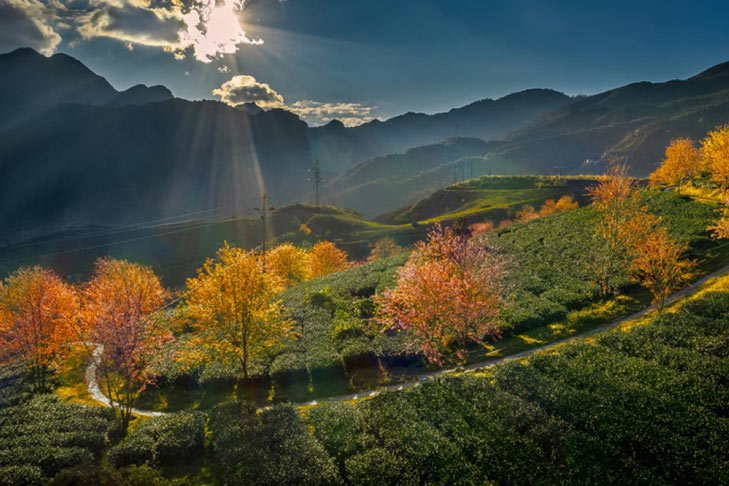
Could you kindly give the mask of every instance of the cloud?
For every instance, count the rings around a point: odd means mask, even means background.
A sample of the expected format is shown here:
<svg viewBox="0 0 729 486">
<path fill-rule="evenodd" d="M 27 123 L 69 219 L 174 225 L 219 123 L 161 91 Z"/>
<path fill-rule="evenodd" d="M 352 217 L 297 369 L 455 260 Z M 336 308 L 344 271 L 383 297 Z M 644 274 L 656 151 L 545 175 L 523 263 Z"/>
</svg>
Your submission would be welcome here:
<svg viewBox="0 0 729 486">
<path fill-rule="evenodd" d="M 212 91 L 213 95 L 220 97 L 221 101 L 232 106 L 236 106 L 247 103 L 255 103 L 263 109 L 280 108 L 293 112 L 312 125 L 321 125 L 335 119 L 339 120 L 347 126 L 356 126 L 376 119 L 373 112 L 375 108 L 358 103 L 340 102 L 321 102 L 310 100 L 297 101 L 291 104 L 286 104 L 282 95 L 265 83 L 258 82 L 252 75 L 236 75 Z"/>
<path fill-rule="evenodd" d="M 283 107 L 284 101 L 283 97 L 266 83 L 259 83 L 253 76 L 245 75 L 237 75 L 232 78 L 221 85 L 220 87 L 213 90 L 213 95 L 220 97 L 221 101 L 232 106 L 253 102 L 262 108 L 268 108 Z"/>
<path fill-rule="evenodd" d="M 0 0 L 0 47 L 32 46 L 47 54 L 51 54 L 62 40 L 59 31 L 64 31 L 63 38 L 71 45 L 77 43 L 78 39 L 109 38 L 123 42 L 130 50 L 135 45 L 157 47 L 173 54 L 176 59 L 182 59 L 189 54 L 199 61 L 208 63 L 225 54 L 235 53 L 242 44 L 260 45 L 264 40 L 249 38 L 243 29 L 242 20 L 246 0 Z"/>
<path fill-rule="evenodd" d="M 186 23 L 176 14 L 161 8 L 149 8 L 125 2 L 121 4 L 106 4 L 80 17 L 81 21 L 77 29 L 83 38 L 107 37 L 119 40 L 128 45 L 133 44 L 166 48 L 173 50 L 179 49 L 180 32 L 187 28 Z"/>
<path fill-rule="evenodd" d="M 32 47 L 47 55 L 52 54 L 57 46 L 62 41 L 61 37 L 54 29 L 50 22 L 52 15 L 46 5 L 37 0 L 0 0 L 0 52 L 5 52 L 20 47 Z"/>
<path fill-rule="evenodd" d="M 222 65 L 222 66 L 217 67 L 217 71 L 221 73 L 228 73 L 232 70 L 226 65 Z"/>
<path fill-rule="evenodd" d="M 336 102 L 319 102 L 310 100 L 296 101 L 287 108 L 312 124 L 323 124 L 335 119 L 339 120 L 347 126 L 355 126 L 375 119 L 373 112 L 374 108 L 358 103 Z"/>
</svg>

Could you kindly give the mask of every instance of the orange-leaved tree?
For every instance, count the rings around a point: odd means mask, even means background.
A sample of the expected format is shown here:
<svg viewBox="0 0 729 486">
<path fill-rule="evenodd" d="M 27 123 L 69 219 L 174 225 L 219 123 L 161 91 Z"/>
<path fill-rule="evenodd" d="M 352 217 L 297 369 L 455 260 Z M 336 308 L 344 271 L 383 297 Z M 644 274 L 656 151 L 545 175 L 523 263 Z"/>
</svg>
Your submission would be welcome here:
<svg viewBox="0 0 729 486">
<path fill-rule="evenodd" d="M 469 226 L 470 233 L 472 238 L 477 238 L 481 236 L 494 230 L 494 223 L 488 220 L 485 221 L 474 223 Z"/>
<path fill-rule="evenodd" d="M 664 226 L 654 226 L 641 234 L 640 239 L 636 240 L 636 244 L 631 261 L 630 269 L 634 278 L 647 287 L 653 295 L 653 301 L 657 304 L 659 312 L 663 310 L 665 302 L 672 292 L 681 286 L 687 278 L 693 263 L 683 258 L 688 246 L 671 237 Z"/>
<path fill-rule="evenodd" d="M 93 356 L 102 377 L 102 385 L 107 396 L 116 402 L 113 407 L 118 409 L 124 429 L 128 426 L 134 405 L 138 396 L 153 377 L 148 368 L 149 361 L 160 348 L 171 338 L 171 334 L 161 323 L 159 310 L 165 303 L 169 295 L 151 268 L 123 260 L 104 258 L 96 261 L 92 279 L 82 288 L 82 315 L 84 328 L 89 340 L 97 349 Z"/>
<path fill-rule="evenodd" d="M 321 241 L 313 245 L 309 253 L 309 275 L 313 278 L 319 277 L 348 268 L 350 265 L 347 259 L 348 256 L 346 252 L 336 247 L 333 242 L 325 241 Z"/>
<path fill-rule="evenodd" d="M 378 321 L 389 329 L 396 329 L 408 332 L 414 337 L 414 345 L 432 362 L 441 363 L 446 356 L 450 358 L 453 352 L 458 359 L 465 359 L 467 342 L 483 343 L 485 339 L 498 337 L 500 333 L 499 319 L 506 293 L 504 258 L 499 254 L 476 244 L 473 240 L 437 225 L 429 234 L 427 242 L 419 242 L 406 264 L 400 269 L 396 286 L 376 296 Z"/>
<path fill-rule="evenodd" d="M 46 392 L 50 385 L 49 378 L 60 360 L 67 352 L 71 343 L 77 339 L 73 330 L 78 308 L 78 300 L 73 289 L 51 270 L 36 266 L 31 268 L 20 268 L 0 283 L 0 362 L 12 362 L 19 363 L 27 369 L 33 391 Z"/>
<path fill-rule="evenodd" d="M 634 246 L 633 242 L 640 236 L 633 231 L 638 221 L 647 214 L 640 206 L 636 182 L 627 176 L 627 168 L 622 165 L 613 165 L 606 176 L 596 185 L 588 188 L 588 193 L 591 197 L 599 218 L 595 232 L 595 242 L 593 254 L 589 260 L 588 264 L 599 294 L 605 296 L 614 291 L 618 281 L 628 275 L 629 253 Z"/>
<path fill-rule="evenodd" d="M 539 218 L 539 214 L 532 205 L 524 205 L 519 209 L 515 215 L 515 222 L 523 223 L 535 219 Z"/>
<path fill-rule="evenodd" d="M 665 152 L 665 157 L 660 167 L 650 175 L 650 180 L 655 183 L 677 185 L 679 193 L 681 186 L 684 181 L 690 181 L 701 173 L 701 164 L 698 150 L 693 141 L 689 138 L 676 138 L 671 141 Z"/>
<path fill-rule="evenodd" d="M 720 216 L 715 223 L 707 228 L 711 233 L 712 238 L 717 239 L 722 239 L 729 238 L 729 199 L 726 199 L 724 205 L 720 211 Z"/>
<path fill-rule="evenodd" d="M 303 281 L 308 278 L 308 255 L 306 250 L 299 248 L 290 243 L 286 243 L 275 247 L 267 254 L 266 261 L 267 271 L 280 278 L 284 285 L 289 286 Z"/>
<path fill-rule="evenodd" d="M 292 322 L 284 316 L 278 294 L 285 288 L 280 278 L 272 273 L 263 272 L 259 254 L 232 247 L 226 243 L 216 254 L 216 260 L 208 259 L 198 271 L 196 277 L 188 279 L 181 307 L 181 314 L 187 321 L 191 332 L 179 360 L 189 365 L 199 365 L 212 362 L 219 362 L 235 368 L 245 380 L 249 377 L 252 363 L 258 363 L 279 346 L 283 340 L 293 333 Z"/>
<path fill-rule="evenodd" d="M 557 200 L 549 199 L 544 203 L 539 212 L 539 216 L 545 216 L 574 209 L 580 206 L 576 201 L 574 201 L 571 195 L 564 195 Z"/>
<path fill-rule="evenodd" d="M 724 192 L 729 188 L 729 123 L 709 132 L 705 139 L 701 142 L 700 155 L 702 160 L 706 168 L 711 174 L 711 179 L 717 183 Z"/>
</svg>

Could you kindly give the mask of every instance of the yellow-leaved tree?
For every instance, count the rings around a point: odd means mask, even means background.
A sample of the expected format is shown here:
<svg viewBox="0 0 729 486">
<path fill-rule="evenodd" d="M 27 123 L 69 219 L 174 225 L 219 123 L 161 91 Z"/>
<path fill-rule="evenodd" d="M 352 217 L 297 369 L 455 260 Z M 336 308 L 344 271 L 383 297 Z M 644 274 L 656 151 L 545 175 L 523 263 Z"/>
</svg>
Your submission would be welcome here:
<svg viewBox="0 0 729 486">
<path fill-rule="evenodd" d="M 676 138 L 671 141 L 665 152 L 665 157 L 661 165 L 656 171 L 651 174 L 650 178 L 652 182 L 664 184 L 677 185 L 680 194 L 681 184 L 685 181 L 689 181 L 700 174 L 702 169 L 698 150 L 693 141 L 689 138 Z"/>
<path fill-rule="evenodd" d="M 281 302 L 276 298 L 284 287 L 280 278 L 272 273 L 264 273 L 259 254 L 232 247 L 226 243 L 216 254 L 216 260 L 208 259 L 198 271 L 196 277 L 188 279 L 180 310 L 192 332 L 181 352 L 180 360 L 188 364 L 201 364 L 211 362 L 220 362 L 236 368 L 246 380 L 249 376 L 252 363 L 266 357 L 267 353 L 277 348 L 293 331 L 292 322 L 283 315 Z"/>
<path fill-rule="evenodd" d="M 700 149 L 700 156 L 707 169 L 711 174 L 712 180 L 718 183 L 721 189 L 725 192 L 729 187 L 729 123 L 709 132 L 706 138 L 702 141 L 702 145 Z"/>
<path fill-rule="evenodd" d="M 285 243 L 274 248 L 267 254 L 266 263 L 266 270 L 281 279 L 285 286 L 289 286 L 303 281 L 308 278 L 308 255 L 305 249 L 295 247 L 293 244 Z"/>
<path fill-rule="evenodd" d="M 326 241 L 322 241 L 315 244 L 311 249 L 309 253 L 309 273 L 312 278 L 320 277 L 328 274 L 348 268 L 349 264 L 346 252 L 337 248 L 332 242 Z"/>
<path fill-rule="evenodd" d="M 368 258 L 367 261 L 370 262 L 392 257 L 396 256 L 402 253 L 405 250 L 400 246 L 390 237 L 386 236 L 378 240 L 372 245 L 372 249 Z"/>
</svg>

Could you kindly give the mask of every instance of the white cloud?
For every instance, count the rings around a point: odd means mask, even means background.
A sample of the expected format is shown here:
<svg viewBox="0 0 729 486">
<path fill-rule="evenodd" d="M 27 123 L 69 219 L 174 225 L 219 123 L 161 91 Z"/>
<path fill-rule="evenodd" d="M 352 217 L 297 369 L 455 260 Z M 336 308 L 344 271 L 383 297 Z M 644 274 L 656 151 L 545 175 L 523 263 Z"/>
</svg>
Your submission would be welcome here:
<svg viewBox="0 0 729 486">
<path fill-rule="evenodd" d="M 265 109 L 274 108 L 282 108 L 294 113 L 312 125 L 321 125 L 335 119 L 339 120 L 347 126 L 355 126 L 375 119 L 372 107 L 358 103 L 336 102 L 321 102 L 310 100 L 297 101 L 291 104 L 286 104 L 282 95 L 265 83 L 258 82 L 252 75 L 236 75 L 212 91 L 213 95 L 220 97 L 221 101 L 232 106 L 236 106 L 247 103 L 255 103 L 260 107 Z"/>
<path fill-rule="evenodd" d="M 20 47 L 31 47 L 47 55 L 52 54 L 62 39 L 52 26 L 53 14 L 45 4 L 37 0 L 0 0 L 0 52 L 5 52 Z"/>
<path fill-rule="evenodd" d="M 103 37 L 118 40 L 128 46 L 141 45 L 161 48 L 173 54 L 177 60 L 190 54 L 199 61 L 207 63 L 225 54 L 235 53 L 242 44 L 260 45 L 264 41 L 260 39 L 252 39 L 247 36 L 242 25 L 243 12 L 246 0 L 0 0 L 0 47 L 11 48 L 23 45 L 34 47 L 47 54 L 52 53 L 61 41 L 60 29 L 66 31 L 63 35 L 69 44 L 76 43 L 79 35 L 83 39 Z"/>
<path fill-rule="evenodd" d="M 217 67 L 218 72 L 223 73 L 228 73 L 232 70 L 226 65 L 222 65 L 222 66 Z"/>
<path fill-rule="evenodd" d="M 373 107 L 368 106 L 358 103 L 336 102 L 320 102 L 309 100 L 304 100 L 295 102 L 287 107 L 290 110 L 311 123 L 316 124 L 323 124 L 335 119 L 339 120 L 347 126 L 354 126 L 374 120 Z"/>
<path fill-rule="evenodd" d="M 222 102 L 234 106 L 246 103 L 255 103 L 262 108 L 274 108 L 283 106 L 284 100 L 282 96 L 265 83 L 259 83 L 253 76 L 245 75 L 236 75 L 212 91 L 213 95 L 219 96 Z"/>
</svg>

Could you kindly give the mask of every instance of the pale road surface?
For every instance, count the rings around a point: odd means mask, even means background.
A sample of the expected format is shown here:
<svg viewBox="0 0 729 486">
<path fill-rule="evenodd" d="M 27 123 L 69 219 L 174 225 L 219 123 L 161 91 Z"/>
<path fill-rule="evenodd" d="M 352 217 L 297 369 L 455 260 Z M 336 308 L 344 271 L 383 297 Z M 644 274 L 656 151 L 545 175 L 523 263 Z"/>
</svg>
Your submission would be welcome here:
<svg viewBox="0 0 729 486">
<path fill-rule="evenodd" d="M 529 349 L 513 355 L 476 362 L 469 365 L 435 371 L 416 375 L 412 381 L 404 383 L 380 387 L 375 389 L 348 394 L 322 398 L 323 399 L 293 404 L 295 406 L 313 406 L 321 403 L 347 401 L 376 396 L 386 392 L 397 391 L 415 387 L 433 380 L 438 377 L 457 372 L 471 372 L 486 369 L 505 362 L 522 358 L 531 354 L 557 347 L 569 342 L 584 338 L 615 327 L 626 321 L 640 317 L 654 309 L 656 305 L 651 305 L 643 310 L 616 320 L 603 324 L 592 329 L 545 345 Z M 86 380 L 88 384 L 88 392 L 95 400 L 106 406 L 118 405 L 103 394 L 96 379 L 96 363 L 104 348 L 96 346 L 94 356 L 86 370 Z M 666 301 L 666 305 L 678 299 L 691 295 L 710 279 L 723 275 L 729 271 L 729 264 L 695 282 L 687 287 L 673 294 Z M 141 416 L 152 417 L 164 415 L 166 412 L 150 411 L 132 409 L 133 414 Z"/>
</svg>

